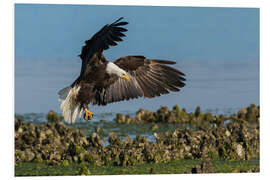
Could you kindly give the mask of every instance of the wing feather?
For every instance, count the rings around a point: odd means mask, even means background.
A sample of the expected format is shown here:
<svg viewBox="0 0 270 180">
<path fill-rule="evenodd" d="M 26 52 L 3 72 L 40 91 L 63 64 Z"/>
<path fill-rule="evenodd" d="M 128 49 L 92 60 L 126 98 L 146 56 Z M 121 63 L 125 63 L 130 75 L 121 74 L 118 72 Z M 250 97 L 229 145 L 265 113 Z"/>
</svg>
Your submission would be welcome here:
<svg viewBox="0 0 270 180">
<path fill-rule="evenodd" d="M 122 27 L 120 27 L 128 24 L 128 22 L 119 22 L 124 18 L 122 17 L 118 19 L 118 20 L 111 24 L 108 24 L 103 27 L 95 34 L 91 37 L 91 39 L 85 41 L 85 45 L 82 48 L 81 54 L 79 55 L 82 61 L 82 64 L 80 76 L 81 77 L 84 73 L 88 64 L 95 53 L 102 53 L 103 50 L 107 50 L 111 46 L 116 46 L 118 41 L 122 41 L 122 37 L 126 35 L 122 33 L 127 31 L 127 29 Z"/>
<path fill-rule="evenodd" d="M 102 105 L 109 103 L 141 97 L 152 98 L 163 94 L 167 94 L 171 91 L 176 92 L 181 90 L 179 89 L 185 86 L 184 79 L 185 74 L 178 70 L 167 65 L 175 65 L 175 61 L 157 60 L 148 59 L 143 56 L 126 56 L 120 58 L 114 62 L 116 65 L 125 70 L 129 74 L 131 81 L 127 82 L 121 78 L 115 78 L 114 80 L 110 80 L 108 84 L 104 85 L 105 90 L 106 88 L 107 97 Z M 102 104 L 97 102 L 96 104 Z"/>
</svg>

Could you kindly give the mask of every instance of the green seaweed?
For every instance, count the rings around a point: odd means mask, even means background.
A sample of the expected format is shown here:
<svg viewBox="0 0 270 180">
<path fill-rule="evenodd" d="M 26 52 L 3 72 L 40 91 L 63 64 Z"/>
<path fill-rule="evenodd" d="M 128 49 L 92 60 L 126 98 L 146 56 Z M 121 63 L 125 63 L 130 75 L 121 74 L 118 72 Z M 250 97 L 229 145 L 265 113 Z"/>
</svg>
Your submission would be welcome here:
<svg viewBox="0 0 270 180">
<path fill-rule="evenodd" d="M 173 161 L 167 163 L 163 162 L 159 163 L 147 163 L 124 167 L 125 166 L 115 166 L 111 165 L 103 166 L 95 166 L 87 163 L 81 164 L 73 163 L 65 166 L 61 165 L 50 166 L 43 163 L 37 163 L 31 162 L 21 163 L 15 166 L 15 176 L 48 176 L 71 175 L 107 175 L 130 174 L 176 174 L 191 173 L 191 169 L 197 165 L 201 163 L 201 160 L 179 160 Z M 213 167 L 213 173 L 220 173 L 255 172 L 259 172 L 259 159 L 254 159 L 252 160 L 243 160 L 239 161 L 237 160 L 233 161 L 221 160 L 211 160 Z"/>
</svg>

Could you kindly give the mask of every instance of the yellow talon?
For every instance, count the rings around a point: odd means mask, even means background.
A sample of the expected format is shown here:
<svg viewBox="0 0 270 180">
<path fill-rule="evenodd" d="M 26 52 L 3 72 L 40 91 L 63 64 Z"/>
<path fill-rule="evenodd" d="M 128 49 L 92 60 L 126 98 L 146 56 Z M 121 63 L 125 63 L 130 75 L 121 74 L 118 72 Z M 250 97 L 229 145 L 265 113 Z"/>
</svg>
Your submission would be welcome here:
<svg viewBox="0 0 270 180">
<path fill-rule="evenodd" d="M 85 107 L 84 111 L 85 109 L 84 118 L 86 121 L 90 121 L 92 118 L 93 117 L 93 113 L 91 112 L 86 108 Z"/>
</svg>

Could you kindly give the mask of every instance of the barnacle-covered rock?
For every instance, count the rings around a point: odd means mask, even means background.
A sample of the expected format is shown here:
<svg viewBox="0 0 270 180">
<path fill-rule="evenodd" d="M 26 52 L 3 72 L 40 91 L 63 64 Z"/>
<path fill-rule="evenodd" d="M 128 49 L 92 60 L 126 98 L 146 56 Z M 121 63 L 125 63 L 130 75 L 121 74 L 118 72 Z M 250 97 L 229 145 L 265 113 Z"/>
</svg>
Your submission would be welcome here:
<svg viewBox="0 0 270 180">
<path fill-rule="evenodd" d="M 259 120 L 259 107 L 251 104 L 251 106 L 241 110 L 236 114 L 230 116 L 220 115 L 213 115 L 210 113 L 201 113 L 199 106 L 195 112 L 188 113 L 183 109 L 181 110 L 179 106 L 174 106 L 172 111 L 167 107 L 162 107 L 156 112 L 151 112 L 140 108 L 135 117 L 126 116 L 119 114 L 116 122 L 120 123 L 140 123 L 149 122 L 153 123 L 150 129 L 156 133 L 152 133 L 156 140 L 153 143 L 143 136 L 137 136 L 134 140 L 127 136 L 124 138 L 119 136 L 114 132 L 110 132 L 107 138 L 108 142 L 108 146 L 103 145 L 104 138 L 99 136 L 102 132 L 101 128 L 96 126 L 95 132 L 86 135 L 84 131 L 80 129 L 68 128 L 63 122 L 53 123 L 43 123 L 39 125 L 35 125 L 31 123 L 25 123 L 23 119 L 19 117 L 15 118 L 15 163 L 30 161 L 45 162 L 51 165 L 66 165 L 73 161 L 81 164 L 86 163 L 96 166 L 108 165 L 127 166 L 143 163 L 152 163 L 167 162 L 180 159 L 204 159 L 209 158 L 213 159 L 248 160 L 259 156 L 259 132 L 260 127 Z M 182 123 L 190 126 L 160 133 L 161 128 L 155 123 Z M 198 173 L 211 172 L 206 162 L 200 165 L 193 170 Z"/>
<path fill-rule="evenodd" d="M 152 131 L 155 131 L 159 128 L 157 124 L 154 124 L 151 128 Z"/>
<path fill-rule="evenodd" d="M 49 123 L 55 123 L 59 122 L 63 120 L 63 116 L 58 115 L 57 113 L 52 110 L 50 110 L 47 115 L 47 119 Z"/>
</svg>

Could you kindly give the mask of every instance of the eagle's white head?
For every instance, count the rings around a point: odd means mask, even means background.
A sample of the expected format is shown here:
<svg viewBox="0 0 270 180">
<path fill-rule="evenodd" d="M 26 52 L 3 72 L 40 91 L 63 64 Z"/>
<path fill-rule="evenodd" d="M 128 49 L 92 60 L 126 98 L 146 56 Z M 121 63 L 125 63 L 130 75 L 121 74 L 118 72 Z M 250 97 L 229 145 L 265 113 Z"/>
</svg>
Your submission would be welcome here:
<svg viewBox="0 0 270 180">
<path fill-rule="evenodd" d="M 119 67 L 115 64 L 112 62 L 108 62 L 106 67 L 106 71 L 109 75 L 113 75 L 113 74 L 118 76 L 119 77 L 124 79 L 128 81 L 129 83 L 130 79 L 130 78 L 127 72 Z"/>
</svg>

